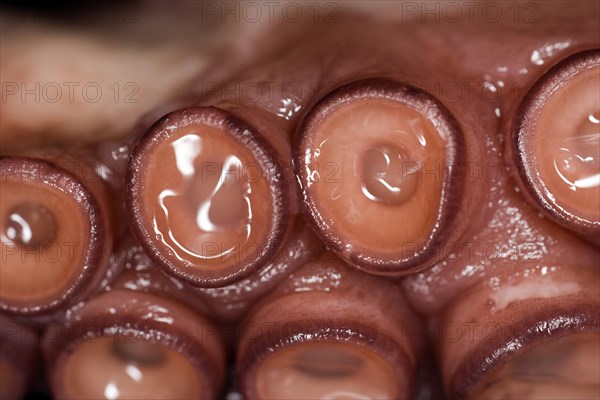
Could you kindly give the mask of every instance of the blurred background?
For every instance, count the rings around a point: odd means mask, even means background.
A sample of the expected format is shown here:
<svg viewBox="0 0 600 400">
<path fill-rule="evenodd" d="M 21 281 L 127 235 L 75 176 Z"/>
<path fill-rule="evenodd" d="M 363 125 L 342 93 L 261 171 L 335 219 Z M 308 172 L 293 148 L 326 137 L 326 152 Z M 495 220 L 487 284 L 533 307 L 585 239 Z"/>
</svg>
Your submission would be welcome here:
<svg viewBox="0 0 600 400">
<path fill-rule="evenodd" d="M 316 24 L 326 24 L 341 30 L 359 30 L 368 28 L 343 22 L 347 15 L 366 15 L 377 23 L 412 23 L 431 26 L 451 25 L 454 30 L 487 19 L 486 29 L 494 30 L 530 28 L 557 15 L 566 20 L 577 21 L 576 15 L 588 15 L 598 9 L 598 1 L 514 1 L 510 2 L 378 1 L 165 1 L 161 0 L 85 2 L 68 1 L 58 3 L 11 0 L 0 2 L 0 72 L 1 76 L 0 153 L 5 154 L 43 143 L 83 144 L 124 137 L 142 115 L 171 100 L 196 90 L 207 82 L 221 82 L 233 76 L 255 60 L 283 51 Z M 477 34 L 469 36 L 477 40 Z"/>
<path fill-rule="evenodd" d="M 52 2 L 42 3 L 15 1 L 1 1 L 0 40 L 1 105 L 0 118 L 0 153 L 5 154 L 40 144 L 56 143 L 81 144 L 123 137 L 141 115 L 170 100 L 189 92 L 200 82 L 217 82 L 233 75 L 246 64 L 267 54 L 301 33 L 314 23 L 337 23 L 348 10 L 384 14 L 380 10 L 393 6 L 393 2 L 303 2 L 281 1 L 260 2 L 162 1 Z"/>
</svg>

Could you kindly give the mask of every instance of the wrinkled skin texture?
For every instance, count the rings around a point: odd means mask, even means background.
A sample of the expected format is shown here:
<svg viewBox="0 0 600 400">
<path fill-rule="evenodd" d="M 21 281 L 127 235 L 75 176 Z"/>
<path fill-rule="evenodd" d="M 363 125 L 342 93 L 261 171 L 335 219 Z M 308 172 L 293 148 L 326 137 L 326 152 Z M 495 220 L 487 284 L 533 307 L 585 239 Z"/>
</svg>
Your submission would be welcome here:
<svg viewBox="0 0 600 400">
<path fill-rule="evenodd" d="M 470 390 L 470 379 L 460 368 L 475 348 L 491 349 L 480 344 L 484 334 L 474 325 L 476 340 L 452 342 L 438 329 L 451 325 L 515 322 L 529 325 L 552 317 L 547 311 L 555 307 L 565 311 L 573 325 L 589 323 L 577 318 L 577 310 L 598 309 L 600 251 L 586 240 L 548 220 L 520 192 L 512 175 L 512 164 L 507 139 L 514 111 L 527 90 L 552 64 L 577 51 L 599 47 L 600 11 L 598 2 L 535 3 L 530 7 L 518 6 L 519 16 L 507 4 L 502 7 L 500 21 L 492 22 L 476 9 L 471 19 L 466 9 L 457 23 L 433 14 L 409 16 L 406 10 L 376 10 L 360 14 L 340 14 L 338 22 L 315 26 L 310 22 L 294 25 L 284 22 L 254 29 L 266 31 L 267 40 L 248 43 L 260 43 L 260 50 L 255 54 L 240 53 L 242 61 L 228 64 L 219 59 L 218 73 L 208 73 L 201 78 L 189 78 L 156 90 L 160 95 L 128 112 L 126 119 L 112 118 L 111 108 L 93 106 L 85 131 L 76 130 L 83 122 L 57 127 L 53 118 L 35 118 L 36 127 L 26 123 L 28 113 L 51 106 L 47 104 L 11 103 L 3 104 L 0 131 L 3 155 L 21 147 L 20 134 L 28 145 L 45 141 L 65 143 L 71 138 L 87 143 L 102 139 L 122 138 L 142 113 L 150 113 L 139 121 L 142 130 L 164 113 L 192 104 L 211 105 L 228 104 L 256 124 L 292 138 L 303 114 L 330 89 L 355 79 L 377 76 L 389 76 L 408 82 L 433 94 L 451 111 L 462 127 L 467 145 L 468 173 L 463 200 L 458 210 L 461 216 L 460 235 L 450 247 L 441 248 L 432 267 L 403 279 L 400 285 L 413 308 L 433 327 L 426 334 L 433 344 L 445 386 L 453 395 Z M 2 81 L 19 79 L 4 76 L 13 69 L 3 53 Z M 73 104 L 58 104 L 64 115 L 70 115 Z M 26 81 L 33 82 L 43 79 L 32 70 Z M 243 89 L 258 87 L 262 88 L 259 97 Z M 116 73 L 125 80 L 128 72 L 124 68 Z M 429 390 L 420 392 L 426 398 Z"/>
</svg>

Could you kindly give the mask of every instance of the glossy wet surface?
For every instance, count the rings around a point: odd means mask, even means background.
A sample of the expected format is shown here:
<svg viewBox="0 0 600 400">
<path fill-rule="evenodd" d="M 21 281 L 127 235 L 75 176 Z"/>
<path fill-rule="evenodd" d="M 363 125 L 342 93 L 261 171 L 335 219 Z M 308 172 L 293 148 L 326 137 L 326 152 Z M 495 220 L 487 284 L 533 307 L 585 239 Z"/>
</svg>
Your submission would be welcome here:
<svg viewBox="0 0 600 400">
<path fill-rule="evenodd" d="M 183 355 L 159 344 L 145 342 L 141 339 L 126 339 L 119 341 L 112 338 L 105 337 L 96 340 L 79 344 L 67 360 L 63 372 L 63 380 L 60 384 L 64 386 L 64 392 L 74 399 L 188 399 L 198 398 L 202 392 L 202 383 L 196 370 Z"/>
<path fill-rule="evenodd" d="M 210 127 L 197 125 L 182 128 L 155 150 L 144 173 L 146 184 L 143 194 L 145 223 L 151 225 L 152 235 L 181 261 L 193 268 L 224 268 L 254 257 L 260 243 L 266 237 L 271 210 L 268 203 L 268 191 L 263 170 L 255 160 L 251 152 L 226 133 Z"/>
<path fill-rule="evenodd" d="M 16 244 L 26 247 L 38 247 L 45 246 L 51 243 L 55 236 L 57 227 L 55 218 L 51 211 L 39 203 L 28 202 L 18 206 L 10 212 L 6 226 L 6 237 Z"/>
<path fill-rule="evenodd" d="M 90 237 L 88 216 L 81 213 L 76 199 L 70 197 L 65 193 L 42 183 L 22 183 L 2 181 L 0 217 L 0 237 L 2 241 L 2 264 L 0 268 L 0 286 L 3 299 L 14 304 L 24 304 L 33 303 L 62 294 L 81 272 L 82 267 L 81 263 Z"/>
<path fill-rule="evenodd" d="M 554 92 L 541 110 L 535 132 L 535 157 L 539 166 L 540 176 L 547 192 L 543 194 L 571 213 L 589 221 L 600 221 L 600 94 L 600 65 L 578 73 Z"/>
<path fill-rule="evenodd" d="M 306 32 L 306 40 L 289 41 L 262 59 L 249 52 L 258 68 L 247 67 L 240 75 L 234 68 L 217 78 L 233 85 L 258 82 L 275 83 L 282 86 L 291 81 L 303 89 L 300 95 L 279 92 L 268 99 L 250 100 L 239 89 L 233 96 L 267 109 L 275 120 L 291 121 L 287 127 L 291 133 L 297 117 L 309 109 L 314 96 L 351 78 L 392 73 L 431 92 L 446 103 L 466 132 L 478 175 L 465 193 L 467 200 L 475 205 L 463 219 L 468 226 L 467 233 L 449 251 L 437 255 L 440 259 L 434 266 L 405 280 L 404 289 L 410 296 L 410 303 L 424 316 L 433 319 L 447 312 L 450 304 L 460 303 L 476 311 L 458 315 L 470 317 L 456 320 L 458 325 L 491 315 L 521 300 L 525 311 L 530 298 L 545 301 L 556 298 L 568 305 L 573 296 L 591 291 L 597 283 L 598 250 L 572 233 L 549 221 L 521 192 L 510 172 L 512 166 L 505 149 L 510 146 L 507 133 L 514 110 L 526 89 L 557 61 L 579 50 L 598 47 L 598 24 L 596 3 L 516 3 L 489 3 L 502 8 L 500 22 L 493 22 L 476 7 L 474 22 L 464 8 L 459 21 L 450 21 L 445 15 L 421 14 L 412 20 L 396 8 L 397 16 L 383 12 L 381 19 L 360 18 L 347 24 L 331 24 L 328 32 Z M 360 179 L 345 179 L 361 200 L 383 208 L 404 207 L 419 194 L 419 186 L 409 198 L 395 197 L 398 175 L 386 168 L 396 160 L 415 156 L 396 144 L 379 141 L 350 154 L 353 167 L 357 157 Z M 548 156 L 550 172 L 561 179 L 560 184 L 567 186 L 558 171 L 572 184 L 586 175 L 584 183 L 595 176 L 593 147 L 597 113 L 587 114 L 582 113 L 567 127 L 582 133 L 576 142 L 560 143 Z M 335 290 L 335 272 L 323 270 L 297 284 L 299 292 L 312 283 Z M 188 196 L 181 194 L 183 206 L 192 208 L 185 218 L 195 225 L 198 205 L 206 201 L 203 193 Z M 244 216 L 236 211 L 226 218 L 216 209 L 209 216 L 214 226 L 235 227 Z M 239 211 L 240 190 L 234 186 L 224 193 L 228 207 Z M 479 284 L 487 289 L 482 302 L 474 302 L 467 294 L 472 287 Z M 327 363 L 316 375 L 341 375 L 334 363 Z M 294 363 L 294 374 L 315 375 L 315 369 L 306 367 L 304 361 L 299 370 Z M 357 208 L 343 219 L 360 218 L 363 208 Z M 370 219 L 376 226 L 388 219 Z M 442 366 L 443 374 L 450 376 L 453 371 Z M 353 34 L 357 27 L 367 27 L 358 35 Z M 364 158 L 375 160 L 365 166 Z M 410 217 L 418 219 L 422 213 Z"/>
<path fill-rule="evenodd" d="M 385 259 L 403 251 L 403 245 L 418 245 L 426 239 L 431 231 L 440 201 L 439 197 L 443 178 L 445 159 L 444 142 L 430 120 L 416 111 L 403 104 L 381 99 L 370 99 L 351 102 L 331 112 L 313 133 L 312 147 L 306 149 L 307 171 L 307 193 L 313 197 L 321 216 L 333 232 L 356 251 L 367 255 L 382 254 Z"/>
<path fill-rule="evenodd" d="M 600 334 L 589 333 L 578 333 L 560 339 L 535 345 L 507 363 L 491 374 L 475 393 L 472 398 L 477 399 L 515 399 L 528 400 L 537 399 L 541 400 L 562 399 L 596 399 L 600 397 Z"/>
<path fill-rule="evenodd" d="M 367 398 L 394 399 L 400 384 L 389 364 L 380 356 L 359 346 L 332 342 L 333 343 L 315 343 L 299 344 L 279 351 L 269 356 L 258 368 L 256 378 L 257 393 L 264 399 L 297 399 L 300 392 L 304 398 L 318 399 L 362 399 Z"/>
</svg>

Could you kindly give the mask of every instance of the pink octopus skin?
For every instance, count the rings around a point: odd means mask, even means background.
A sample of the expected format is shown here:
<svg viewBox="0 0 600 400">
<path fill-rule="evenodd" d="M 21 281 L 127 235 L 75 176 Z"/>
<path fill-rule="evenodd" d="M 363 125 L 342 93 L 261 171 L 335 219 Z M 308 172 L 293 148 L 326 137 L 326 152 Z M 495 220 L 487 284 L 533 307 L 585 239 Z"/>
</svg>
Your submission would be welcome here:
<svg viewBox="0 0 600 400">
<path fill-rule="evenodd" d="M 22 251 L 21 262 L 26 263 L 27 256 L 51 263 L 67 262 L 81 254 L 81 265 L 74 265 L 80 272 L 49 298 L 42 302 L 31 301 L 27 303 L 20 304 L 10 300 L 1 300 L 1 306 L 4 311 L 17 315 L 30 315 L 39 322 L 52 318 L 51 314 L 63 312 L 75 302 L 82 300 L 97 292 L 107 278 L 109 273 L 115 242 L 123 232 L 123 227 L 117 224 L 117 217 L 123 212 L 119 203 L 115 199 L 114 187 L 97 171 L 102 171 L 98 160 L 89 149 L 62 149 L 53 147 L 36 149 L 14 157 L 10 156 L 2 157 L 3 183 L 8 182 L 38 185 L 46 190 L 59 190 L 60 195 L 76 199 L 72 209 L 62 209 L 74 214 L 83 210 L 83 218 L 88 218 L 90 235 L 87 243 L 71 238 L 72 242 L 54 243 L 54 235 L 49 243 L 58 247 L 56 258 L 44 254 L 48 251 L 43 243 L 30 249 L 19 245 L 14 251 Z M 25 203 L 30 202 L 44 206 L 46 200 L 52 205 L 52 197 L 44 198 L 41 194 L 39 198 L 19 198 Z M 69 228 L 64 215 L 54 215 L 59 230 L 63 227 Z M 32 226 L 32 232 L 55 229 L 48 226 Z M 9 251 L 7 244 L 3 243 L 3 251 Z M 7 215 L 12 211 L 4 208 L 3 213 Z"/>
<path fill-rule="evenodd" d="M 245 82 L 295 82 L 303 89 L 299 97 L 289 99 L 301 110 L 309 109 L 316 99 L 311 97 L 354 78 L 388 73 L 433 91 L 450 110 L 462 126 L 468 146 L 469 165 L 465 205 L 469 218 L 459 239 L 446 249 L 440 249 L 435 263 L 430 269 L 407 278 L 402 284 L 412 305 L 433 322 L 451 318 L 453 307 L 471 307 L 465 291 L 480 285 L 484 296 L 533 276 L 540 278 L 541 287 L 553 287 L 553 282 L 563 282 L 566 291 L 552 289 L 540 299 L 534 283 L 513 306 L 515 311 L 504 316 L 527 325 L 556 317 L 542 312 L 560 304 L 572 321 L 567 330 L 596 330 L 593 314 L 599 308 L 597 295 L 599 255 L 598 249 L 544 218 L 520 193 L 512 176 L 512 164 L 506 158 L 508 143 L 506 136 L 514 111 L 527 90 L 551 65 L 577 51 L 598 47 L 598 21 L 584 16 L 587 10 L 574 8 L 567 10 L 574 17 L 562 19 L 552 5 L 541 7 L 540 23 L 524 26 L 513 26 L 507 22 L 492 26 L 483 22 L 460 28 L 442 25 L 434 29 L 445 34 L 435 36 L 423 27 L 411 26 L 410 53 L 399 48 L 404 44 L 376 39 L 377 34 L 392 38 L 393 27 L 370 26 L 369 34 L 363 36 L 365 43 L 378 43 L 376 50 L 368 46 L 369 58 L 362 54 L 361 38 L 348 39 L 348 32 L 340 35 L 354 44 L 347 52 L 338 48 L 334 53 L 323 49 L 337 40 L 318 32 L 319 45 L 306 49 L 300 44 L 283 58 L 273 59 L 227 84 L 232 86 Z M 463 394 L 459 377 L 453 375 L 452 367 L 444 364 L 452 357 L 447 348 L 454 347 L 441 340 L 437 344 L 443 357 L 442 368 L 448 390 L 454 395 Z M 474 301 L 470 317 L 462 316 L 454 323 L 485 321 L 496 305 L 481 306 Z M 436 90 L 458 82 L 481 90 L 464 90 L 457 100 L 441 96 Z M 287 98 L 259 99 L 258 103 L 276 115 L 279 105 L 290 103 Z M 319 58 L 319 70 L 306 68 L 304 62 L 314 54 Z M 444 69 L 428 70 L 428 66 L 444 64 Z M 300 112 L 287 114 L 292 121 L 301 116 Z M 475 344 L 462 345 L 475 349 Z M 397 33 L 409 28 L 399 27 Z M 465 66 L 464 59 L 473 61 Z M 540 310 L 536 318 L 533 310 Z M 528 301 L 532 310 L 525 308 Z"/>
<path fill-rule="evenodd" d="M 130 237 L 120 251 L 121 273 L 117 279 L 105 288 L 104 292 L 88 300 L 75 305 L 64 314 L 63 318 L 46 326 L 43 343 L 44 358 L 47 368 L 47 378 L 54 396 L 62 398 L 73 398 L 74 394 L 65 385 L 65 379 L 69 380 L 67 369 L 79 345 L 94 344 L 89 338 L 115 338 L 127 342 L 140 341 L 160 344 L 178 353 L 192 366 L 201 390 L 199 397 L 215 398 L 222 392 L 225 375 L 226 354 L 225 339 L 219 335 L 220 329 L 210 318 L 208 307 L 194 295 L 192 291 L 173 279 L 165 275 L 151 263 L 137 244 Z M 89 382 L 73 382 L 85 388 Z M 170 370 L 171 375 L 176 371 Z"/>
<path fill-rule="evenodd" d="M 348 83 L 367 78 L 384 77 L 410 84 L 436 97 L 458 122 L 464 143 L 465 158 L 460 166 L 463 185 L 459 201 L 452 205 L 457 223 L 443 245 L 437 247 L 427 262 L 403 273 L 414 273 L 401 279 L 365 276 L 347 267 L 320 268 L 309 262 L 311 254 L 322 254 L 318 242 L 301 222 L 298 234 L 290 232 L 283 242 L 296 241 L 301 249 L 291 262 L 276 260 L 239 282 L 219 288 L 187 290 L 178 281 L 159 274 L 152 262 L 141 261 L 142 269 L 126 268 L 121 282 L 137 287 L 149 285 L 181 298 L 206 313 L 229 322 L 268 321 L 280 317 L 270 303 L 290 307 L 292 316 L 304 321 L 320 310 L 280 300 L 304 289 L 310 292 L 326 291 L 346 280 L 359 287 L 361 278 L 383 288 L 376 302 L 396 301 L 403 310 L 390 318 L 401 319 L 413 311 L 403 309 L 409 306 L 427 322 L 414 340 L 426 342 L 433 348 L 446 395 L 455 398 L 469 397 L 483 377 L 533 344 L 578 332 L 599 332 L 600 251 L 597 246 L 547 219 L 521 191 L 515 179 L 511 153 L 510 129 L 515 111 L 531 86 L 551 66 L 577 52 L 600 47 L 599 4 L 590 2 L 576 2 L 572 7 L 553 2 L 538 3 L 535 23 L 527 23 L 525 17 L 516 22 L 506 13 L 498 23 L 482 20 L 423 24 L 418 20 L 396 23 L 360 15 L 345 16 L 338 24 L 311 26 L 304 35 L 274 49 L 234 75 L 223 77 L 221 89 L 215 92 L 201 81 L 186 96 L 167 104 L 140 121 L 135 136 L 167 112 L 191 106 L 215 106 L 230 111 L 266 133 L 283 160 L 291 160 L 296 131 L 306 113 L 330 91 Z M 247 98 L 238 88 L 254 84 L 267 89 L 274 83 L 295 91 L 264 90 L 259 98 Z M 288 181 L 293 212 L 302 208 L 301 188 L 292 175 Z M 240 338 L 238 349 L 239 360 L 248 360 L 246 338 Z M 238 367 L 243 392 L 254 393 L 244 380 L 248 371 Z M 239 294 L 252 287 L 249 298 Z M 129 144 L 116 144 L 127 153 Z M 489 327 L 502 327 L 490 334 Z M 406 368 L 411 369 L 416 362 L 408 362 Z M 345 278 L 331 278 L 331 272 Z M 459 329 L 452 338 L 448 332 Z M 318 236 L 323 234 L 312 224 Z"/>
<path fill-rule="evenodd" d="M 342 262 L 330 253 L 324 253 L 321 257 L 308 263 L 290 274 L 265 297 L 255 303 L 244 318 L 240 321 L 238 351 L 236 362 L 237 375 L 242 394 L 250 399 L 260 397 L 257 373 L 261 362 L 280 351 L 298 345 L 320 343 L 356 343 L 382 355 L 393 368 L 397 388 L 396 397 L 405 398 L 413 394 L 416 373 L 423 348 L 422 338 L 415 333 L 419 331 L 421 322 L 408 306 L 396 284 L 377 277 L 363 275 Z"/>
<path fill-rule="evenodd" d="M 311 231 L 301 219 L 297 218 L 289 241 L 285 243 L 281 252 L 258 272 L 243 280 L 230 285 L 214 288 L 198 288 L 192 287 L 177 279 L 162 273 L 161 269 L 153 262 L 139 243 L 130 234 L 123 240 L 114 258 L 116 281 L 108 285 L 103 289 L 109 291 L 116 287 L 139 291 L 146 291 L 164 293 L 226 324 L 237 321 L 253 303 L 273 289 L 284 278 L 307 262 L 317 259 L 323 251 L 323 247 Z"/>
</svg>

